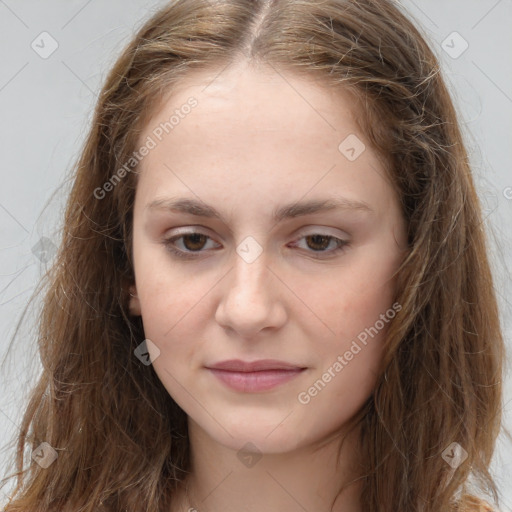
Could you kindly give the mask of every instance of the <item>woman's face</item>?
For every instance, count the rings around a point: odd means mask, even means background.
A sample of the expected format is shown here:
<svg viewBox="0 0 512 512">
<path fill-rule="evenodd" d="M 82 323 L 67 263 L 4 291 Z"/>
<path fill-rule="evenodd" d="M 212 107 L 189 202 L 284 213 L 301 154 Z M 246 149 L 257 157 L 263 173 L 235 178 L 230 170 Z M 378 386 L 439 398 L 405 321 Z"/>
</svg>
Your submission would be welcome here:
<svg viewBox="0 0 512 512">
<path fill-rule="evenodd" d="M 249 441 L 261 451 L 279 453 L 320 442 L 350 419 L 372 393 L 383 351 L 384 336 L 400 305 L 394 302 L 395 282 L 393 275 L 404 255 L 405 229 L 398 202 L 381 165 L 352 118 L 353 99 L 345 92 L 335 96 L 313 84 L 286 74 L 239 65 L 220 72 L 196 74 L 188 78 L 151 119 L 140 138 L 141 165 L 133 217 L 133 251 L 136 286 L 132 288 L 131 313 L 142 316 L 155 371 L 169 393 L 197 427 L 219 443 L 237 450 Z M 214 365 L 231 360 L 251 361 L 274 360 L 255 371 L 241 371 L 228 364 L 224 370 L 213 370 Z"/>
</svg>

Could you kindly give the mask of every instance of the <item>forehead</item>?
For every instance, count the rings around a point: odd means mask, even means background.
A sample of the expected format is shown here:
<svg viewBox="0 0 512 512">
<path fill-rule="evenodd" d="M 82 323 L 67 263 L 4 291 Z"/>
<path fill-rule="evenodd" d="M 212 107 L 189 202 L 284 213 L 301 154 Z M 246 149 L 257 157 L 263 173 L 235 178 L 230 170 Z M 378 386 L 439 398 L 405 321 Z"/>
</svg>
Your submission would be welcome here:
<svg viewBox="0 0 512 512">
<path fill-rule="evenodd" d="M 161 122 L 169 119 L 173 113 L 179 113 L 192 97 L 198 102 L 185 124 L 188 129 L 173 128 L 171 137 L 186 135 L 215 127 L 212 137 L 230 134 L 236 136 L 230 143 L 238 142 L 247 133 L 275 132 L 282 136 L 324 139 L 331 138 L 335 142 L 346 131 L 360 131 L 356 124 L 355 96 L 347 89 L 336 90 L 320 85 L 312 79 L 297 76 L 266 65 L 255 65 L 244 62 L 218 69 L 193 71 L 171 89 L 154 111 L 153 115 L 146 125 L 145 135 L 149 134 Z M 228 124 L 221 124 L 220 120 L 229 120 Z M 244 127 L 244 133 L 239 132 L 240 127 Z"/>
<path fill-rule="evenodd" d="M 194 187 L 193 192 L 201 196 L 217 187 L 238 186 L 275 196 L 275 190 L 280 187 L 290 200 L 290 183 L 298 194 L 326 191 L 335 188 L 369 202 L 387 204 L 381 188 L 388 185 L 384 170 L 377 156 L 369 147 L 357 123 L 354 96 L 348 91 L 322 87 L 312 81 L 268 67 L 252 67 L 248 63 L 210 71 L 194 72 L 172 89 L 153 114 L 142 133 L 140 143 L 150 137 L 156 140 L 155 146 L 141 163 L 141 182 L 153 180 L 153 196 L 177 186 L 185 190 Z M 348 158 L 346 151 L 351 145 L 361 154 L 355 159 Z M 195 106 L 190 109 L 191 99 Z M 186 182 L 177 178 L 182 175 Z"/>
</svg>

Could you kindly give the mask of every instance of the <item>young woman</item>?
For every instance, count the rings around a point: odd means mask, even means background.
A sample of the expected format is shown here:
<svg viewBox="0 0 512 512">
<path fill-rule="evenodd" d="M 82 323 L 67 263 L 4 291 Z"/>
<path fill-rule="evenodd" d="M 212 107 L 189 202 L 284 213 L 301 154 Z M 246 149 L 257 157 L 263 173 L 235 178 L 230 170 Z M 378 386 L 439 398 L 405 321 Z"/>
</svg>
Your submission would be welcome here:
<svg viewBox="0 0 512 512">
<path fill-rule="evenodd" d="M 41 318 L 39 342 L 44 371 L 27 407 L 18 446 L 18 484 L 7 507 L 8 512 L 29 511 L 335 511 L 423 512 L 490 510 L 476 495 L 496 502 L 496 489 L 488 470 L 500 424 L 503 343 L 480 209 L 456 115 L 436 59 L 422 35 L 391 0 L 174 0 L 144 24 L 113 67 L 100 94 L 93 123 L 78 163 L 66 214 L 62 242 L 50 279 Z M 22 460 L 26 444 L 33 450 L 30 461 Z"/>
</svg>

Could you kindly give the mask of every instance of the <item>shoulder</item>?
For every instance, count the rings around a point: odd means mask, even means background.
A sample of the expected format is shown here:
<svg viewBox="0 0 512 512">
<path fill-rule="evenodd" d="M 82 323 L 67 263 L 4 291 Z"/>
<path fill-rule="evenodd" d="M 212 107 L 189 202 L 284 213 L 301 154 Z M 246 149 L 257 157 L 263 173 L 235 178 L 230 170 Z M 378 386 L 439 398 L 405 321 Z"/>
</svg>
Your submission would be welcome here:
<svg viewBox="0 0 512 512">
<path fill-rule="evenodd" d="M 478 498 L 472 495 L 465 495 L 456 509 L 457 512 L 498 512 L 487 503 L 481 499 Z"/>
</svg>

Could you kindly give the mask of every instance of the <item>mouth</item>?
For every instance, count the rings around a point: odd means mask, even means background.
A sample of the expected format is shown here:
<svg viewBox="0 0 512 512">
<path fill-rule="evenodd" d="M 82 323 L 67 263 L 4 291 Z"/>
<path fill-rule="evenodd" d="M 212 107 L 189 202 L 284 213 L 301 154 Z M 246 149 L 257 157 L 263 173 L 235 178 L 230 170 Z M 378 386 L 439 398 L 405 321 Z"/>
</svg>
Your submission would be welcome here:
<svg viewBox="0 0 512 512">
<path fill-rule="evenodd" d="M 282 361 L 272 360 L 263 360 L 251 362 L 247 362 L 239 360 L 228 360 L 206 367 L 214 376 L 231 389 L 241 392 L 259 392 L 272 389 L 289 381 L 301 374 L 307 368 Z"/>
</svg>

